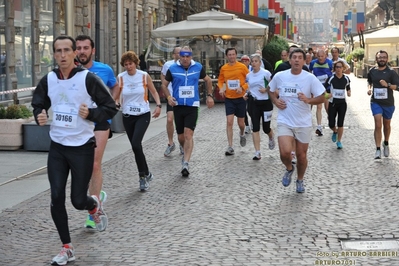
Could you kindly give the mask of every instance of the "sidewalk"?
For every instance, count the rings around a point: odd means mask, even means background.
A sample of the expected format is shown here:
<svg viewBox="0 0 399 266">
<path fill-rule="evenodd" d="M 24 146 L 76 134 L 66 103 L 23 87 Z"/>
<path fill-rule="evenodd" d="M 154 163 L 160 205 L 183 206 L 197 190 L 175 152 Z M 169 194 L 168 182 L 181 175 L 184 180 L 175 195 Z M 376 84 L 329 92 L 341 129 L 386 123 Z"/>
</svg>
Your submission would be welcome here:
<svg viewBox="0 0 399 266">
<path fill-rule="evenodd" d="M 165 123 L 159 120 L 150 124 L 160 123 L 159 130 L 147 130 L 147 140 L 143 143 L 149 167 L 155 177 L 146 193 L 138 192 L 138 178 L 133 153 L 125 142 L 114 157 L 104 160 L 104 188 L 109 197 L 105 205 L 109 220 L 109 227 L 102 233 L 83 228 L 86 213 L 73 209 L 68 196 L 67 203 L 71 236 L 76 250 L 76 261 L 70 265 L 282 265 L 358 265 L 399 265 L 398 248 L 382 250 L 379 242 L 390 240 L 396 243 L 399 236 L 397 202 L 399 143 L 397 132 L 399 124 L 399 114 L 394 114 L 390 144 L 391 157 L 374 160 L 373 120 L 366 91 L 366 79 L 358 79 L 351 75 L 352 85 L 352 97 L 348 99 L 348 104 L 342 150 L 337 150 L 327 127 L 323 137 L 313 137 L 308 154 L 309 163 L 305 178 L 306 193 L 302 194 L 295 193 L 295 184 L 285 188 L 280 184 L 284 169 L 279 157 L 278 149 L 268 150 L 267 136 L 261 134 L 262 160 L 252 161 L 254 150 L 251 136 L 247 134 L 247 145 L 240 148 L 237 126 L 234 132 L 235 156 L 225 156 L 226 141 L 224 106 L 218 103 L 213 109 L 202 108 L 194 137 L 194 149 L 190 167 L 190 178 L 181 178 L 181 157 L 176 150 L 169 158 L 163 156 L 166 140 Z M 49 211 L 50 194 L 47 188 L 43 191 L 3 210 L 0 215 L 0 265 L 49 265 L 50 259 L 59 252 L 60 242 Z M 357 239 L 376 247 L 359 253 L 353 249 L 342 249 L 341 239 Z M 21 192 L 30 189 L 30 184 L 19 186 Z M 13 183 L 26 184 L 31 177 Z M 369 251 L 390 251 L 391 253 L 369 253 Z M 112 148 L 116 142 L 110 141 L 106 149 Z M 328 121 L 323 110 L 323 126 Z"/>
</svg>

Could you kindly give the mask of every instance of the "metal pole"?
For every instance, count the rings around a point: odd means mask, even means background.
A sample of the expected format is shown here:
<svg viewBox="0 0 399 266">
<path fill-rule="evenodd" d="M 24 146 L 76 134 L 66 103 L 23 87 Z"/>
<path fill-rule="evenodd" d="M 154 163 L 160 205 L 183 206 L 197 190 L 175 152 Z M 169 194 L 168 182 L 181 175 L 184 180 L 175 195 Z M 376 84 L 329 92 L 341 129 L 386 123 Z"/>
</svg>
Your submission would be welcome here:
<svg viewBox="0 0 399 266">
<path fill-rule="evenodd" d="M 66 19 L 66 34 L 72 37 L 74 37 L 75 32 L 74 29 L 74 1 L 65 1 Z"/>
<path fill-rule="evenodd" d="M 123 10 L 122 1 L 117 1 L 117 40 L 119 40 L 117 43 L 117 58 L 116 62 L 118 62 L 122 55 L 123 47 L 124 44 L 122 40 L 123 40 L 123 28 L 124 30 L 123 23 L 123 15 L 124 17 Z M 117 64 L 117 73 L 118 73 L 122 72 L 121 65 L 119 64 Z"/>
</svg>

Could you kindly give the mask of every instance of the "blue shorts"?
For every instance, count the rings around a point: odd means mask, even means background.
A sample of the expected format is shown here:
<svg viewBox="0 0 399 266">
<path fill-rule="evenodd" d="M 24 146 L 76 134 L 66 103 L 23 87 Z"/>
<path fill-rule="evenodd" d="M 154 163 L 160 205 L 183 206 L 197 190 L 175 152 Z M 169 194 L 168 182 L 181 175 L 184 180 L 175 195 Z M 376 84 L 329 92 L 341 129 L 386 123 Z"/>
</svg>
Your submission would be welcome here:
<svg viewBox="0 0 399 266">
<path fill-rule="evenodd" d="M 392 119 L 393 114 L 395 110 L 395 106 L 384 106 L 377 104 L 379 103 L 371 102 L 371 108 L 373 116 L 380 114 L 382 114 L 382 117 L 385 119 Z"/>
<path fill-rule="evenodd" d="M 226 116 L 233 114 L 237 117 L 240 118 L 244 118 L 246 114 L 246 102 L 243 98 L 231 99 L 225 98 L 225 104 Z"/>
</svg>

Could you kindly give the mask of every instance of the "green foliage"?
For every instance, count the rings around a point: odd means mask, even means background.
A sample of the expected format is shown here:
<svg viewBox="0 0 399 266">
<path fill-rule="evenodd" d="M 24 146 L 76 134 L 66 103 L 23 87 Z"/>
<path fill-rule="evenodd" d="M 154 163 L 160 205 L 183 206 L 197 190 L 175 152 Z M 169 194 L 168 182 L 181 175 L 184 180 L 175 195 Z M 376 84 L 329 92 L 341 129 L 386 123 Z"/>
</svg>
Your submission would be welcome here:
<svg viewBox="0 0 399 266">
<path fill-rule="evenodd" d="M 1 106 L 0 109 L 0 119 L 13 119 L 28 118 L 32 116 L 33 115 L 31 110 L 30 110 L 24 105 L 12 105 L 7 107 Z"/>
<path fill-rule="evenodd" d="M 51 60 L 50 59 L 46 57 L 42 57 L 41 59 L 42 60 L 40 61 L 46 65 L 50 65 L 51 64 Z"/>
<path fill-rule="evenodd" d="M 348 54 L 345 60 L 350 64 L 351 63 L 353 58 L 352 54 Z"/>
<path fill-rule="evenodd" d="M 359 47 L 355 49 L 350 53 L 352 54 L 352 58 L 356 61 L 360 61 L 363 60 L 364 56 L 364 49 Z"/>
<path fill-rule="evenodd" d="M 277 36 L 274 36 L 268 44 L 264 46 L 262 53 L 262 55 L 266 60 L 270 62 L 273 67 L 274 67 L 275 63 L 281 59 L 280 55 L 282 50 L 288 50 L 289 46 L 288 42 L 284 39 L 281 38 Z"/>
</svg>

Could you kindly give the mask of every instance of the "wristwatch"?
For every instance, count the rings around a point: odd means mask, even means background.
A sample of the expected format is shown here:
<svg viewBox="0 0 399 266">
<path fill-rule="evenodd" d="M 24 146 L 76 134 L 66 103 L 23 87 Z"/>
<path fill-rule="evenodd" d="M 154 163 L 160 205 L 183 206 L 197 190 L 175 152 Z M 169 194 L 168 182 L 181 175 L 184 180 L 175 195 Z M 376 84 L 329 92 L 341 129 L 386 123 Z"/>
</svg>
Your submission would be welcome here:
<svg viewBox="0 0 399 266">
<path fill-rule="evenodd" d="M 155 106 L 161 108 L 162 108 L 162 105 L 160 104 L 158 105 Z"/>
<path fill-rule="evenodd" d="M 392 83 L 387 83 L 387 88 L 390 88 L 391 84 Z"/>
<path fill-rule="evenodd" d="M 207 97 L 209 97 L 213 98 L 213 95 L 211 94 L 207 94 Z"/>
</svg>

